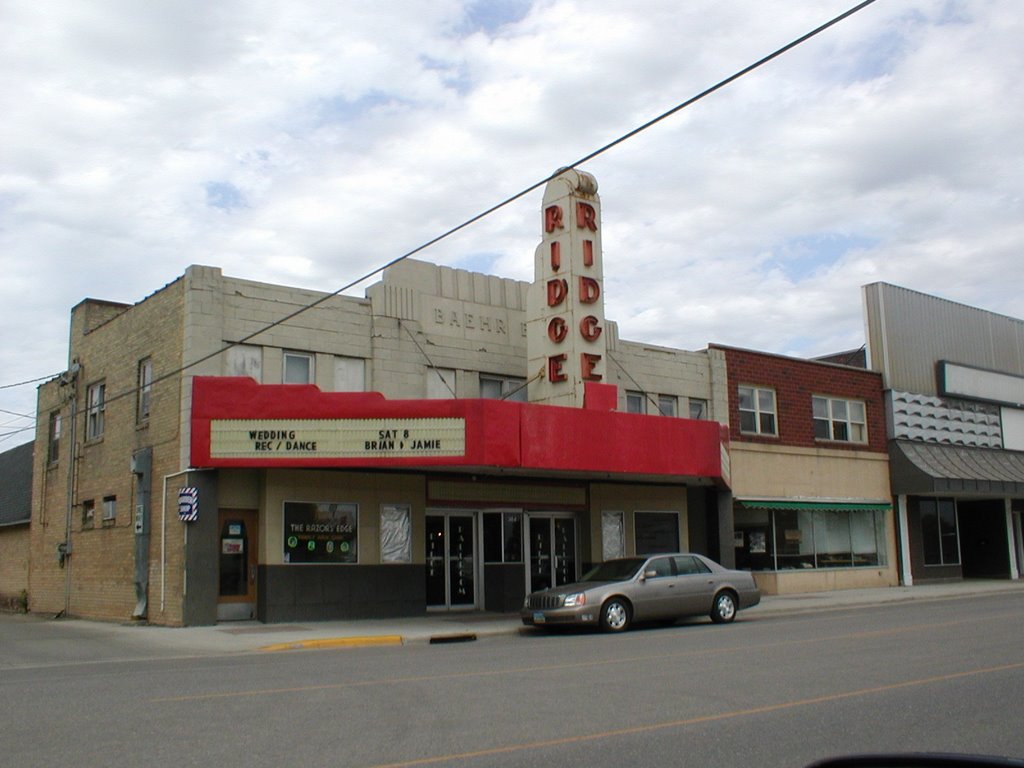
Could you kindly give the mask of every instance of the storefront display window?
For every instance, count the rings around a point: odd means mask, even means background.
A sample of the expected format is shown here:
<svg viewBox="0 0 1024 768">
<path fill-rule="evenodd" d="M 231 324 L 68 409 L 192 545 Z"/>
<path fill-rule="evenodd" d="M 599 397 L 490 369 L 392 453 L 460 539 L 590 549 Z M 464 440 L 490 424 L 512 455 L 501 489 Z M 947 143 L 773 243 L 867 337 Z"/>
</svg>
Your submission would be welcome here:
<svg viewBox="0 0 1024 768">
<path fill-rule="evenodd" d="M 956 505 L 952 498 L 923 498 L 919 500 L 925 565 L 960 565 L 960 553 Z"/>
<path fill-rule="evenodd" d="M 635 540 L 635 550 L 637 555 L 641 555 L 679 551 L 679 515 L 675 512 L 636 512 L 634 516 Z"/>
<path fill-rule="evenodd" d="M 519 563 L 523 561 L 522 513 L 516 512 L 486 513 L 483 517 L 484 556 L 487 563 Z"/>
<path fill-rule="evenodd" d="M 358 505 L 353 503 L 328 503 L 284 502 L 284 563 L 318 563 L 353 564 L 358 562 Z"/>
<path fill-rule="evenodd" d="M 859 510 L 819 508 L 783 509 L 740 508 L 735 511 L 737 567 L 752 570 L 786 570 L 824 568 L 877 567 L 886 563 L 884 529 L 885 512 L 877 509 Z"/>
</svg>

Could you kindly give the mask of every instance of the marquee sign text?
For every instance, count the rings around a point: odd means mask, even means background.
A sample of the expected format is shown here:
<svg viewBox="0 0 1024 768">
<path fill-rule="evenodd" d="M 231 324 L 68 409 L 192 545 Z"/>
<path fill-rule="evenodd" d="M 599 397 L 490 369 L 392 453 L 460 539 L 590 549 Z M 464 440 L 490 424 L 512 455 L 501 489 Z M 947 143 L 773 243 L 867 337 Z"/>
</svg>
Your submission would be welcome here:
<svg viewBox="0 0 1024 768">
<path fill-rule="evenodd" d="M 411 418 L 407 419 L 342 419 L 292 420 L 269 419 L 215 420 L 211 421 L 210 458 L 227 459 L 276 459 L 297 457 L 312 458 L 399 458 L 435 456 L 458 457 L 465 455 L 465 424 L 462 418 Z"/>
</svg>

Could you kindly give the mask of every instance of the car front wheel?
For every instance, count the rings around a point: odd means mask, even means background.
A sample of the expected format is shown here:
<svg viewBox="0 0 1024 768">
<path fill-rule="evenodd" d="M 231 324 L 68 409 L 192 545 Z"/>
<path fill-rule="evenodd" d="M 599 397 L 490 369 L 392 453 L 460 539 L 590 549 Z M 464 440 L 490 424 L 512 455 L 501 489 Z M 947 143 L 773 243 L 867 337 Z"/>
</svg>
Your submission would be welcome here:
<svg viewBox="0 0 1024 768">
<path fill-rule="evenodd" d="M 601 612 L 600 623 L 601 629 L 606 631 L 617 632 L 625 631 L 629 626 L 631 618 L 631 610 L 629 604 L 624 600 L 620 598 L 610 598 L 603 606 Z"/>
<path fill-rule="evenodd" d="M 727 590 L 716 595 L 710 615 L 713 622 L 719 624 L 733 622 L 737 611 L 737 604 L 735 595 Z"/>
</svg>

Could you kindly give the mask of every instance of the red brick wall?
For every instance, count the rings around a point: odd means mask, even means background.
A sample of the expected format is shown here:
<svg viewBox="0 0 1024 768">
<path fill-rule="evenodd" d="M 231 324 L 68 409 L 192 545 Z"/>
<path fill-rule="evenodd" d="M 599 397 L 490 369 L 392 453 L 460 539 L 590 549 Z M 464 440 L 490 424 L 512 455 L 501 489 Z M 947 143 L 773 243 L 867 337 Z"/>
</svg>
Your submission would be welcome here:
<svg viewBox="0 0 1024 768">
<path fill-rule="evenodd" d="M 827 363 L 808 361 L 763 353 L 724 347 L 715 347 L 725 352 L 728 382 L 730 436 L 733 441 L 782 445 L 887 452 L 887 445 L 882 379 L 881 373 Z M 865 402 L 868 444 L 815 440 L 812 407 L 812 395 L 828 396 Z M 773 389 L 776 395 L 778 437 L 740 433 L 738 386 L 747 385 Z"/>
</svg>

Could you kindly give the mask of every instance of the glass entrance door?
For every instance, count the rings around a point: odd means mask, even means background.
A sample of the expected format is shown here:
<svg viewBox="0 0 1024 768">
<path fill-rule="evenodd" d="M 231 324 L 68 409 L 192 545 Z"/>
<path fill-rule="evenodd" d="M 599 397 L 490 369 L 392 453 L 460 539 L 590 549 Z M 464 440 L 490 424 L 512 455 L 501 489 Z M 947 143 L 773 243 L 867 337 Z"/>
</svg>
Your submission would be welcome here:
<svg viewBox="0 0 1024 768">
<path fill-rule="evenodd" d="M 427 608 L 432 609 L 473 609 L 476 605 L 475 515 L 471 513 L 436 513 L 426 515 L 426 567 L 427 571 L 426 592 Z"/>
<path fill-rule="evenodd" d="M 529 578 L 528 591 L 536 591 L 573 582 L 577 577 L 577 556 L 576 523 L 575 518 L 565 515 L 545 515 L 531 514 L 528 519 L 529 523 L 528 545 L 529 549 Z"/>
<path fill-rule="evenodd" d="M 218 621 L 245 620 L 256 618 L 256 595 L 258 540 L 257 512 L 253 510 L 242 510 L 220 509 L 219 513 L 220 551 L 218 568 L 219 572 L 217 614 Z"/>
</svg>

